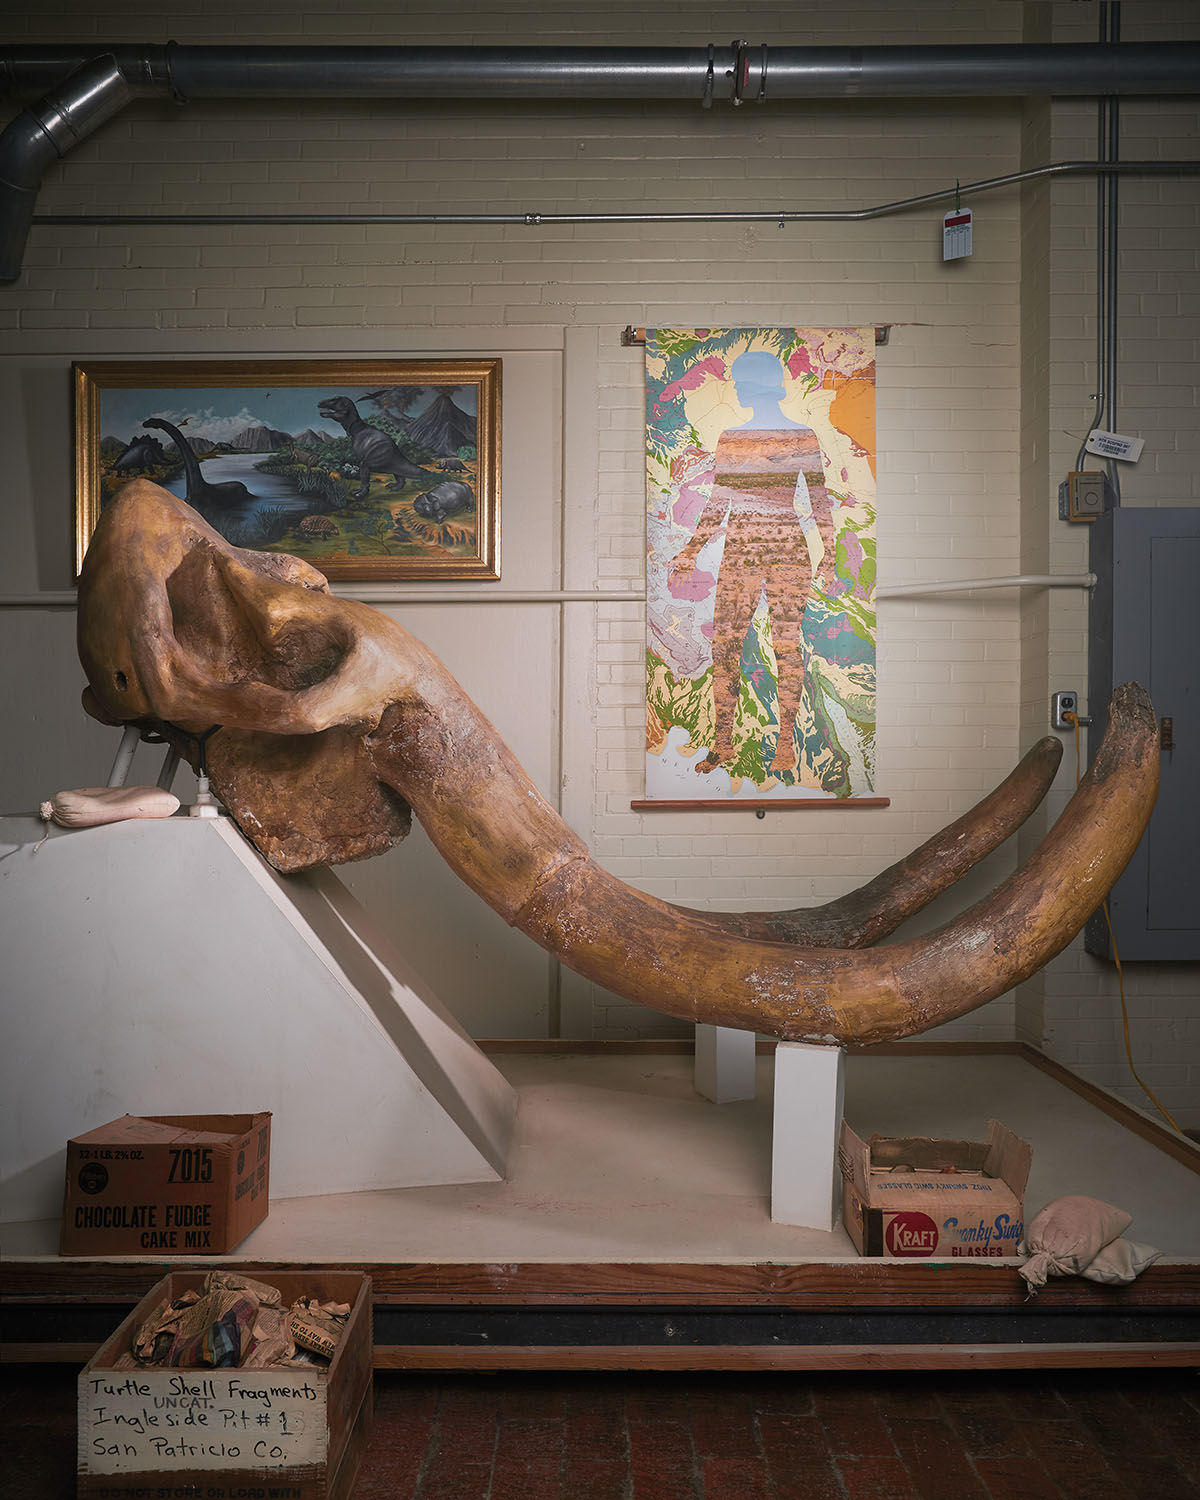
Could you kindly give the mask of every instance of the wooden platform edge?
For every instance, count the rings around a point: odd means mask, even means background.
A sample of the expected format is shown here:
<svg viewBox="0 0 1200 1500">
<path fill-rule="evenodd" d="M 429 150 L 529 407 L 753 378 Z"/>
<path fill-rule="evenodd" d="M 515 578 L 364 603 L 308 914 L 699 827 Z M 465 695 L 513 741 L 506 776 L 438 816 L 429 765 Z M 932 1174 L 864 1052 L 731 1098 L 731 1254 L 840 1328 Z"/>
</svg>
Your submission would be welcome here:
<svg viewBox="0 0 1200 1500">
<path fill-rule="evenodd" d="M 902 1345 L 692 1346 L 680 1349 L 651 1346 L 518 1346 L 465 1349 L 461 1346 L 376 1346 L 375 1370 L 484 1372 L 505 1370 L 614 1371 L 787 1371 L 956 1370 L 977 1369 L 1187 1367 L 1200 1366 L 1200 1343 L 1130 1343 L 1104 1343 L 972 1345 Z"/>
<path fill-rule="evenodd" d="M 1200 1367 L 1200 1343 L 1086 1343 L 978 1345 L 900 1345 L 694 1346 L 676 1349 L 653 1346 L 502 1346 L 480 1349 L 458 1346 L 375 1346 L 373 1366 L 376 1371 L 469 1372 L 536 1370 L 585 1371 L 677 1371 L 932 1370 L 1061 1368 L 1066 1369 Z M 0 1345 L 0 1366 L 49 1363 L 85 1364 L 99 1346 L 94 1344 L 13 1344 Z"/>
<path fill-rule="evenodd" d="M 848 1310 L 871 1308 L 1017 1309 L 1025 1306 L 1030 1296 L 1015 1261 L 911 1261 L 856 1259 L 799 1263 L 539 1262 L 496 1264 L 477 1262 L 358 1263 L 336 1267 L 371 1276 L 375 1306 L 653 1307 L 704 1306 Z M 195 1263 L 83 1261 L 11 1261 L 0 1270 L 0 1288 L 6 1303 L 49 1307 L 136 1303 L 168 1270 L 227 1269 L 253 1277 L 331 1269 L 326 1263 L 215 1258 L 198 1268 Z M 1200 1261 L 1157 1261 L 1128 1286 L 1107 1286 L 1076 1277 L 1052 1280 L 1036 1297 L 1037 1309 L 1200 1308 Z"/>
<path fill-rule="evenodd" d="M 1154 1145 L 1193 1172 L 1200 1175 L 1200 1147 L 1185 1136 L 1141 1112 L 1110 1091 L 1088 1080 L 1031 1044 L 1019 1041 L 1015 1046 L 1019 1056 L 1089 1102 L 1149 1143 Z"/>
</svg>

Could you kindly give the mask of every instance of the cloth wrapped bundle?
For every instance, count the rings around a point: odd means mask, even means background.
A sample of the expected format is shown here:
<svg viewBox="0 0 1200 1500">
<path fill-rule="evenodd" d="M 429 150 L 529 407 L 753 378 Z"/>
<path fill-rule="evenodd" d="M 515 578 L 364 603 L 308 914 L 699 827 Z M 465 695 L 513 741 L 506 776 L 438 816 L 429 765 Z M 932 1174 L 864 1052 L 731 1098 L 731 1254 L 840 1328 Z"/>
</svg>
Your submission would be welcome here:
<svg viewBox="0 0 1200 1500">
<path fill-rule="evenodd" d="M 1156 1248 L 1120 1238 L 1133 1219 L 1129 1214 L 1102 1201 L 1081 1195 L 1066 1195 L 1050 1202 L 1033 1218 L 1018 1251 L 1027 1258 L 1019 1271 L 1029 1286 L 1031 1295 L 1046 1284 L 1048 1277 L 1076 1275 L 1108 1284 L 1126 1284 L 1162 1255 Z"/>
<path fill-rule="evenodd" d="M 61 791 L 51 799 L 42 803 L 39 810 L 42 820 L 70 828 L 91 827 L 134 818 L 163 818 L 174 815 L 181 803 L 172 793 L 150 786 L 86 788 Z"/>
</svg>

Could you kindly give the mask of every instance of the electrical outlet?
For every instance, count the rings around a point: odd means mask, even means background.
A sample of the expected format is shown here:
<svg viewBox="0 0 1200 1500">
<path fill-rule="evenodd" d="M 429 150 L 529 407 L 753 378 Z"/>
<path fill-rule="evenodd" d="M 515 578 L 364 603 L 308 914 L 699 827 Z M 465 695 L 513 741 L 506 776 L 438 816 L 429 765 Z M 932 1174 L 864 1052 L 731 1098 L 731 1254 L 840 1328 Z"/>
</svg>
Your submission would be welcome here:
<svg viewBox="0 0 1200 1500">
<path fill-rule="evenodd" d="M 1052 727 L 1058 731 L 1074 730 L 1076 720 L 1067 718 L 1068 713 L 1073 716 L 1078 715 L 1078 695 L 1070 691 L 1059 691 L 1052 694 Z"/>
</svg>

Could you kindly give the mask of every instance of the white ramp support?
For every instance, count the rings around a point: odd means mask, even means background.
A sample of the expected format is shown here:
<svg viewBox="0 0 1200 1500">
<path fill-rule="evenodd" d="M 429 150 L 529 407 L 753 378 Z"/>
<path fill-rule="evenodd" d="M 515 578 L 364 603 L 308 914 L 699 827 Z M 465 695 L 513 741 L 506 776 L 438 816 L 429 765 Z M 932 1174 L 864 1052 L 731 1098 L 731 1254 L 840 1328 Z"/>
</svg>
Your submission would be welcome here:
<svg viewBox="0 0 1200 1500">
<path fill-rule="evenodd" d="M 517 1101 L 514 1089 L 433 996 L 333 873 L 325 869 L 285 878 L 275 873 L 226 819 L 176 817 L 49 832 L 33 817 L 0 818 L 0 950 L 4 955 L 5 1032 L 0 1054 L 0 1219 L 7 1222 L 55 1217 L 61 1212 L 66 1140 L 123 1114 L 272 1113 L 271 1197 L 275 1198 L 502 1179 Z"/>
<path fill-rule="evenodd" d="M 774 1222 L 831 1232 L 840 1219 L 841 1177 L 836 1158 L 844 1104 L 844 1050 L 839 1047 L 780 1041 L 775 1052 L 771 1217 Z"/>
<path fill-rule="evenodd" d="M 717 1103 L 727 1103 L 755 1098 L 756 1035 L 749 1031 L 700 1023 L 695 1026 L 695 1070 L 694 1087 L 701 1096 Z"/>
</svg>

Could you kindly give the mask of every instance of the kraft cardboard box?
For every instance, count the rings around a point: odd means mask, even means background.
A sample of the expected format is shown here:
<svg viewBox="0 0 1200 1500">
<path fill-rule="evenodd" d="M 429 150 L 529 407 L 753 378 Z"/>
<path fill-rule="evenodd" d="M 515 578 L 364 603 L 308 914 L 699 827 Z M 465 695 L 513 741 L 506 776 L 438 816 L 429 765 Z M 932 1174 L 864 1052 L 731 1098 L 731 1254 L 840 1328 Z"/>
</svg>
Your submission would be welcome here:
<svg viewBox="0 0 1200 1500">
<path fill-rule="evenodd" d="M 216 1254 L 234 1249 L 268 1214 L 269 1201 L 270 1112 L 240 1115 L 167 1116 L 124 1116 L 68 1141 L 64 1208 L 60 1240 L 61 1255 Z"/>
<path fill-rule="evenodd" d="M 1032 1147 L 995 1119 L 989 1121 L 986 1141 L 874 1136 L 866 1143 L 843 1121 L 838 1158 L 843 1175 L 843 1222 L 861 1255 L 929 1259 L 1014 1257 L 1023 1231 L 1023 1197 L 1032 1159 Z"/>
</svg>

